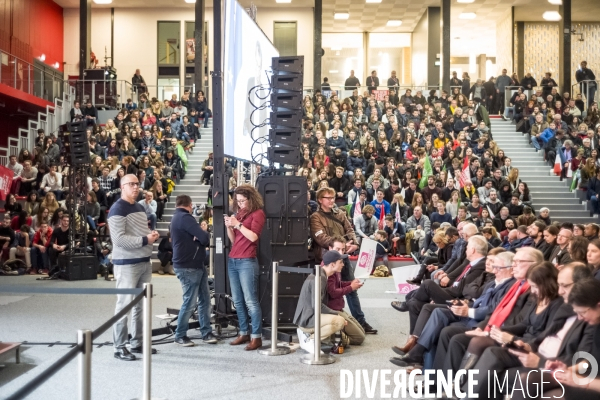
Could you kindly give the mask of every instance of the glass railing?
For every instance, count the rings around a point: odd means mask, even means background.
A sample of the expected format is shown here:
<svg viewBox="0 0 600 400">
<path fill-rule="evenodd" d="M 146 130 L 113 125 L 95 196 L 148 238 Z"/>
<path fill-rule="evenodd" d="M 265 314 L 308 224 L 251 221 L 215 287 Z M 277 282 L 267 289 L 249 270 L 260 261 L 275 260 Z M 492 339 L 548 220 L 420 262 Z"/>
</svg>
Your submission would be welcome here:
<svg viewBox="0 0 600 400">
<path fill-rule="evenodd" d="M 66 88 L 66 82 L 49 70 L 38 67 L 26 61 L 5 52 L 0 51 L 0 83 L 28 94 L 53 102 L 55 98 L 62 98 L 64 92 Z"/>
<path fill-rule="evenodd" d="M 571 98 L 576 98 L 576 95 L 581 94 L 584 102 L 584 111 L 588 111 L 587 110 L 591 101 L 596 101 L 599 84 L 600 81 L 596 80 L 584 80 L 574 84 L 573 83 L 571 93 Z M 589 100 L 590 96 L 594 97 Z"/>
</svg>

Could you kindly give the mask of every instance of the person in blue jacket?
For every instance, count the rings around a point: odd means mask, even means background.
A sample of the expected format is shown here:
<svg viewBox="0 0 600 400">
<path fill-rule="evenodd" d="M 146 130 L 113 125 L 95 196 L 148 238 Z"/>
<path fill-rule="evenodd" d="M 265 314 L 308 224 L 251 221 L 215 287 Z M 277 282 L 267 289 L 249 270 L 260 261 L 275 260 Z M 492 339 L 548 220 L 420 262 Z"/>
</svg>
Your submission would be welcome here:
<svg viewBox="0 0 600 400">
<path fill-rule="evenodd" d="M 187 195 L 179 195 L 176 199 L 176 208 L 170 226 L 171 242 L 173 249 L 173 256 L 172 261 L 175 273 L 181 284 L 183 292 L 183 303 L 179 312 L 177 328 L 175 334 L 175 343 L 187 347 L 196 345 L 187 336 L 189 324 L 189 319 L 197 305 L 201 332 L 203 343 L 216 344 L 218 339 L 213 335 L 210 320 L 210 295 L 208 283 L 208 273 L 204 265 L 206 248 L 209 244 L 209 234 L 202 229 L 191 213 L 193 208 L 191 198 Z"/>
<path fill-rule="evenodd" d="M 532 143 L 535 148 L 538 151 L 545 147 L 546 143 L 554 137 L 556 132 L 556 126 L 554 122 L 550 123 L 548 128 L 545 129 L 542 133 L 537 136 L 532 138 Z"/>
</svg>

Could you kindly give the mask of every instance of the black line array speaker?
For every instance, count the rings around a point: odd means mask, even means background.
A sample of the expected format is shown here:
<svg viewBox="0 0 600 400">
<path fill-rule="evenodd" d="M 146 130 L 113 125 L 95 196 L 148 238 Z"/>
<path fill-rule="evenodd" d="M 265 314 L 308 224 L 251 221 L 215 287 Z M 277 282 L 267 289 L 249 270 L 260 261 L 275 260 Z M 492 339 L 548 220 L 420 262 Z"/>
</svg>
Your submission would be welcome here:
<svg viewBox="0 0 600 400">
<path fill-rule="evenodd" d="M 259 295 L 264 324 L 271 324 L 272 272 L 272 263 L 276 261 L 282 266 L 289 266 L 297 262 L 308 260 L 308 234 L 309 230 L 307 185 L 305 177 L 289 176 L 269 176 L 258 178 L 257 187 L 264 200 L 264 210 L 267 218 L 259 240 L 258 259 L 260 268 L 259 287 Z M 291 324 L 293 319 L 299 294 L 306 275 L 301 274 L 284 272 L 279 274 L 279 310 L 278 321 L 282 323 Z"/>
<path fill-rule="evenodd" d="M 86 121 L 78 121 L 74 122 L 67 122 L 66 127 L 60 135 L 64 146 L 64 154 L 70 158 L 70 162 L 72 166 L 77 166 L 90 164 L 91 160 L 90 154 L 89 143 L 87 139 L 86 129 L 87 129 Z"/>
<path fill-rule="evenodd" d="M 271 81 L 271 95 L 270 102 L 272 111 L 270 115 L 270 124 L 271 128 L 269 137 L 270 145 L 268 153 L 268 158 L 271 163 L 278 163 L 282 165 L 291 165 L 296 166 L 300 161 L 300 141 L 302 129 L 302 97 L 303 73 L 304 59 L 302 55 L 293 57 L 276 57 L 272 58 L 273 75 Z"/>
</svg>

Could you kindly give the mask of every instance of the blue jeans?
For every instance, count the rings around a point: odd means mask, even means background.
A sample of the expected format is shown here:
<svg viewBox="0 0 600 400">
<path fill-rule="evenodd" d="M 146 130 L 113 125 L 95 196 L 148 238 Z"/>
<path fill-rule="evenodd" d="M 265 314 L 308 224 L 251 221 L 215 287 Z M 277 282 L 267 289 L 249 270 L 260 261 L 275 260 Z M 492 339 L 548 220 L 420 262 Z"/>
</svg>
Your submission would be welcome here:
<svg viewBox="0 0 600 400">
<path fill-rule="evenodd" d="M 189 319 L 197 305 L 201 335 L 203 337 L 212 332 L 210 321 L 210 295 L 207 277 L 207 270 L 202 266 L 201 268 L 175 268 L 175 273 L 181 284 L 183 292 L 183 302 L 178 317 L 178 323 L 174 338 L 178 339 L 187 336 L 189 324 Z"/>
<path fill-rule="evenodd" d="M 532 137 L 532 144 L 537 150 L 541 150 L 542 146 L 539 139 L 536 137 Z"/>
<path fill-rule="evenodd" d="M 149 223 L 150 223 L 150 229 L 152 230 L 156 230 L 157 218 L 156 214 L 149 214 L 151 215 L 147 215 Z"/>
<path fill-rule="evenodd" d="M 232 258 L 228 258 L 228 275 L 234 304 L 238 318 L 240 331 L 239 335 L 248 335 L 249 331 L 249 316 L 252 323 L 251 339 L 262 338 L 262 316 L 258 296 L 258 289 L 259 267 L 258 262 L 256 258 L 244 258 L 240 259 Z"/>
<path fill-rule="evenodd" d="M 50 264 L 49 254 L 48 250 L 42 253 L 36 246 L 32 246 L 31 255 L 32 269 L 50 269 L 51 265 Z"/>
<path fill-rule="evenodd" d="M 352 316 L 360 323 L 358 324 L 364 325 L 366 321 L 364 314 L 361 307 L 360 302 L 357 291 L 352 291 L 346 295 L 346 300 Z"/>
<path fill-rule="evenodd" d="M 91 230 L 96 230 L 97 227 L 96 222 L 93 218 L 92 216 L 88 215 L 87 217 L 87 221 L 89 225 Z"/>
</svg>

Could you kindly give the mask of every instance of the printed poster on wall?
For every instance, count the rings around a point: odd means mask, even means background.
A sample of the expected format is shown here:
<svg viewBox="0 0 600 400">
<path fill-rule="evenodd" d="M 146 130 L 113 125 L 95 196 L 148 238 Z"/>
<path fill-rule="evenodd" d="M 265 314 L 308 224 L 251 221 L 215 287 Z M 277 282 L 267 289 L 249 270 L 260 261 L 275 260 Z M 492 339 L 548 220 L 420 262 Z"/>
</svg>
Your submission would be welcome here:
<svg viewBox="0 0 600 400">
<path fill-rule="evenodd" d="M 421 267 L 418 263 L 414 265 L 405 266 L 394 268 L 391 271 L 393 276 L 395 289 L 398 294 L 406 295 L 411 291 L 416 289 L 420 286 L 409 284 L 406 281 L 417 275 Z"/>
<path fill-rule="evenodd" d="M 364 279 L 369 277 L 371 273 L 374 263 L 376 256 L 376 252 L 377 242 L 371 239 L 363 238 L 362 241 L 358 258 L 354 274 L 356 279 Z"/>
</svg>

